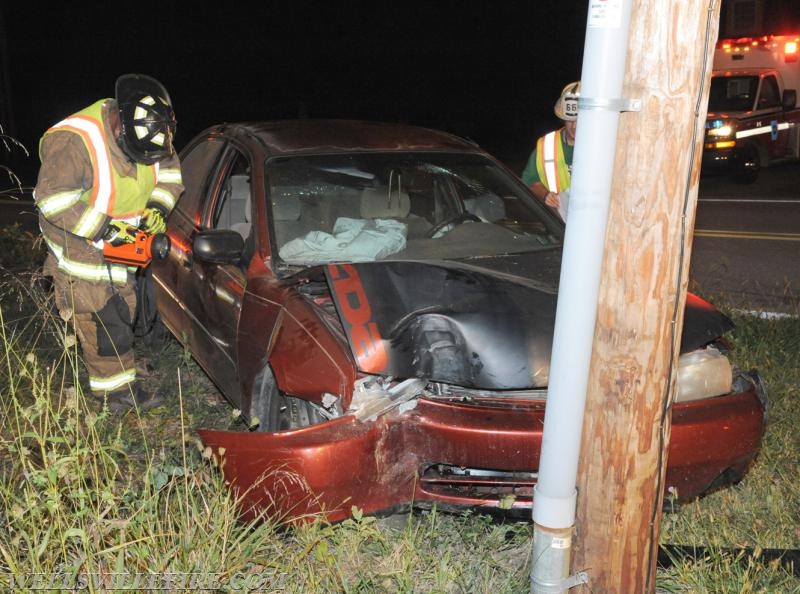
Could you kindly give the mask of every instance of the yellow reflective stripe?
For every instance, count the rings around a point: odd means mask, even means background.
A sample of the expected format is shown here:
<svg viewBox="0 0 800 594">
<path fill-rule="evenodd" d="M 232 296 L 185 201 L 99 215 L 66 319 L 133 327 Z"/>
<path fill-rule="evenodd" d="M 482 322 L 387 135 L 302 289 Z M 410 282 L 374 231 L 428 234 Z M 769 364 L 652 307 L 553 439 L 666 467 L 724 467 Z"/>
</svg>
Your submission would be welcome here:
<svg viewBox="0 0 800 594">
<path fill-rule="evenodd" d="M 86 280 L 97 282 L 103 281 L 109 278 L 108 268 L 104 265 L 100 266 L 85 264 L 65 259 L 59 259 L 59 269 L 73 276 Z M 112 265 L 110 275 L 112 282 L 123 284 L 127 281 L 127 269 Z"/>
<path fill-rule="evenodd" d="M 555 160 L 556 160 L 556 145 L 558 132 L 554 131 L 546 134 L 544 141 L 544 168 L 548 190 L 558 193 L 559 191 Z"/>
<path fill-rule="evenodd" d="M 157 169 L 157 178 L 158 182 L 168 183 L 173 184 L 182 184 L 182 177 L 180 169 L 170 168 L 166 168 L 162 169 Z"/>
<path fill-rule="evenodd" d="M 86 209 L 74 227 L 72 231 L 75 235 L 82 237 L 94 237 L 100 229 L 101 226 L 105 223 L 106 215 L 90 207 Z"/>
<path fill-rule="evenodd" d="M 168 211 L 171 211 L 175 204 L 176 200 L 172 193 L 163 188 L 156 187 L 151 193 L 150 200 L 164 205 L 167 207 Z"/>
<path fill-rule="evenodd" d="M 113 391 L 132 383 L 136 380 L 136 373 L 135 369 L 128 369 L 120 373 L 113 376 L 103 378 L 95 376 L 90 376 L 89 381 L 90 387 L 92 391 Z"/>
<path fill-rule="evenodd" d="M 231 305 L 235 303 L 235 296 L 224 288 L 223 287 L 215 286 L 214 291 L 215 295 L 223 302 L 227 304 Z"/>
<path fill-rule="evenodd" d="M 81 279 L 96 282 L 104 281 L 109 279 L 109 268 L 105 265 L 95 265 L 78 262 L 64 257 L 63 247 L 45 238 L 46 243 L 58 261 L 58 268 L 63 271 L 71 275 Z M 110 273 L 112 281 L 119 284 L 124 284 L 127 280 L 127 271 L 126 267 L 117 265 L 110 265 Z"/>
<path fill-rule="evenodd" d="M 55 125 L 52 129 L 56 130 L 60 128 L 73 128 L 81 134 L 87 141 L 87 149 L 91 149 L 93 155 L 90 155 L 94 171 L 93 189 L 94 197 L 91 204 L 98 210 L 105 213 L 110 212 L 110 203 L 113 193 L 113 186 L 111 165 L 102 129 L 96 122 L 84 117 L 77 116 L 68 118 Z"/>
<path fill-rule="evenodd" d="M 57 193 L 37 201 L 37 206 L 42 214 L 46 217 L 53 215 L 68 209 L 78 202 L 82 194 L 82 190 L 75 190 Z"/>
</svg>

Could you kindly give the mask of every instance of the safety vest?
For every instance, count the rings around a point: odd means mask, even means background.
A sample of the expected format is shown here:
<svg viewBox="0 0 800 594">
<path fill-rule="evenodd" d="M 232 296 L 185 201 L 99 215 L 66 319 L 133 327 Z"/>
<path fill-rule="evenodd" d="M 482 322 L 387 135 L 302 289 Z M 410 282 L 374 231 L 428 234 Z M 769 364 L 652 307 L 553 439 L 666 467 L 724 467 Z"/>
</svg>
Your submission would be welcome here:
<svg viewBox="0 0 800 594">
<path fill-rule="evenodd" d="M 538 139 L 536 153 L 536 166 L 540 181 L 547 186 L 548 190 L 557 193 L 564 192 L 570 185 L 570 171 L 565 159 L 560 130 L 555 130 Z"/>
<path fill-rule="evenodd" d="M 79 199 L 91 205 L 94 211 L 107 215 L 115 219 L 126 219 L 139 214 L 145 207 L 158 181 L 158 164 L 148 165 L 136 163 L 136 178 L 122 175 L 113 167 L 110 148 L 106 140 L 111 134 L 106 134 L 102 119 L 102 106 L 108 100 L 103 99 L 61 121 L 46 131 L 45 136 L 57 131 L 68 131 L 77 134 L 83 142 L 89 155 L 93 172 L 93 184 Z M 87 220 L 88 226 L 93 223 Z"/>
</svg>

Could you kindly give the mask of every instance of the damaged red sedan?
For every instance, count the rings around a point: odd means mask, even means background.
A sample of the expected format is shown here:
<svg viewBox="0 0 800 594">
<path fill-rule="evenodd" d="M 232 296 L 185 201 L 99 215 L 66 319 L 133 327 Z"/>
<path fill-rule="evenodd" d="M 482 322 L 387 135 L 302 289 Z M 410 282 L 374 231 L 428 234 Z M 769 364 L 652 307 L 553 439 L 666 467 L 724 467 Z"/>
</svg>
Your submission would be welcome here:
<svg viewBox="0 0 800 594">
<path fill-rule="evenodd" d="M 225 477 L 241 493 L 244 517 L 266 512 L 288 522 L 323 514 L 332 522 L 348 517 L 354 506 L 370 514 L 410 507 L 471 508 L 529 515 L 539 460 L 564 227 L 504 166 L 474 144 L 450 134 L 402 125 L 339 121 L 288 121 L 218 125 L 197 136 L 181 153 L 186 190 L 169 219 L 170 254 L 152 267 L 157 303 L 163 324 L 183 343 L 231 403 L 242 410 L 252 430 L 232 431 L 201 430 L 201 439 L 223 460 Z M 764 429 L 765 392 L 757 372 L 743 372 L 730 362 L 720 339 L 733 327 L 729 319 L 705 301 L 690 295 L 687 302 L 666 483 L 684 501 L 741 476 L 758 451 Z"/>
</svg>

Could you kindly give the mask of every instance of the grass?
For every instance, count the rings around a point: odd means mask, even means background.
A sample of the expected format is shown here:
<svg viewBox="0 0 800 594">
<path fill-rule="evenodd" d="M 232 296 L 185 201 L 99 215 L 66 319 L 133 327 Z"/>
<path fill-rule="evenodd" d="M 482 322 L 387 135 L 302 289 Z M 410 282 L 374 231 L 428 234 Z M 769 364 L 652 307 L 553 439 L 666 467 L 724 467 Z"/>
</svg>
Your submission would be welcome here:
<svg viewBox="0 0 800 594">
<path fill-rule="evenodd" d="M 157 362 L 155 380 L 168 397 L 168 405 L 140 418 L 133 414 L 120 418 L 108 414 L 87 396 L 77 346 L 68 323 L 56 315 L 46 287 L 34 272 L 43 254 L 32 237 L 16 238 L 3 231 L 0 240 L 13 255 L 15 274 L 0 274 L 0 388 L 4 397 L 0 403 L 0 591 L 8 587 L 8 573 L 158 573 L 218 573 L 224 583 L 235 575 L 284 575 L 282 584 L 288 592 L 491 592 L 495 594 L 529 591 L 529 562 L 532 527 L 527 523 L 498 523 L 474 514 L 452 515 L 431 511 L 378 519 L 355 512 L 353 518 L 334 526 L 321 520 L 300 527 L 282 528 L 267 520 L 247 523 L 238 522 L 236 501 L 212 461 L 205 456 L 194 432 L 199 426 L 243 429 L 242 423 L 178 343 L 171 343 L 151 358 Z M 766 379 L 772 405 L 762 452 L 744 481 L 663 516 L 661 542 L 708 547 L 698 561 L 676 558 L 673 567 L 658 572 L 657 587 L 662 592 L 759 592 L 800 593 L 800 581 L 779 564 L 758 556 L 758 549 L 800 548 L 800 432 L 796 432 L 800 358 L 800 323 L 799 319 L 767 320 L 738 316 L 734 341 L 735 359 L 747 368 L 757 367 Z M 756 549 L 755 556 L 727 552 L 739 546 Z M 0 264 L 7 270 L 11 264 L 0 253 Z M 90 583 L 87 591 L 103 591 Z"/>
<path fill-rule="evenodd" d="M 800 433 L 796 429 L 800 416 L 797 405 L 800 400 L 800 318 L 769 320 L 733 314 L 737 327 L 733 335 L 734 358 L 744 369 L 757 368 L 766 381 L 770 404 L 766 432 L 758 458 L 742 482 L 735 486 L 718 491 L 681 508 L 678 513 L 666 514 L 662 520 L 662 542 L 709 547 L 710 556 L 695 564 L 679 564 L 675 570 L 663 573 L 664 580 L 683 584 L 688 592 L 765 592 L 800 593 L 800 579 L 790 576 L 778 563 L 759 560 L 758 549 L 800 549 Z M 724 548 L 755 548 L 755 556 L 722 555 Z"/>
</svg>

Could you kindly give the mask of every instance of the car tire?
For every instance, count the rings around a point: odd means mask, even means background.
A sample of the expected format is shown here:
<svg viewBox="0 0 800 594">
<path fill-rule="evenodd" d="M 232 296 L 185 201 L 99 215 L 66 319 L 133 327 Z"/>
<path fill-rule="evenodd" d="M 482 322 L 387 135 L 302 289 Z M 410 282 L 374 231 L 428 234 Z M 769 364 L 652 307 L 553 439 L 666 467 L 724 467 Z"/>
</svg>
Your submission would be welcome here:
<svg viewBox="0 0 800 594">
<path fill-rule="evenodd" d="M 278 432 L 296 429 L 316 424 L 325 420 L 314 404 L 302 399 L 285 395 L 278 387 L 274 374 L 269 366 L 265 366 L 256 383 L 258 387 L 253 396 L 250 407 L 250 415 L 248 419 L 253 430 L 260 432 Z"/>
</svg>

